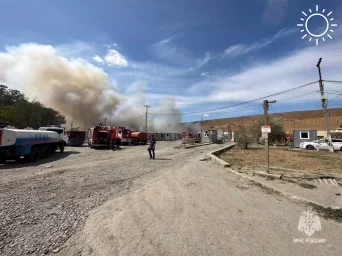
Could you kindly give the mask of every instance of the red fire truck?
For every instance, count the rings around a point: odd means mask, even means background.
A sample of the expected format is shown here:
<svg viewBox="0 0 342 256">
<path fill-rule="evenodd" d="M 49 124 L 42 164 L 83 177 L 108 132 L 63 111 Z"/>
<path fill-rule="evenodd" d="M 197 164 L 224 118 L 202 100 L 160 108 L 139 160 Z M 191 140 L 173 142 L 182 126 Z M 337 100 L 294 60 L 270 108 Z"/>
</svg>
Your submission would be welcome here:
<svg viewBox="0 0 342 256">
<path fill-rule="evenodd" d="M 118 149 L 119 148 L 121 143 L 121 138 L 119 136 L 119 128 L 115 128 L 115 127 L 111 129 L 110 130 L 110 135 L 109 133 L 110 138 L 109 139 L 110 146 L 113 150 L 114 149 L 114 145 L 116 145 Z"/>
<path fill-rule="evenodd" d="M 110 143 L 110 126 L 97 126 L 90 128 L 88 131 L 88 144 L 91 148 L 96 147 L 109 147 Z"/>
<path fill-rule="evenodd" d="M 118 136 L 120 139 L 122 144 L 127 145 L 131 144 L 132 142 L 131 132 L 130 130 L 125 128 L 126 127 L 120 127 L 116 128 L 118 129 Z"/>
</svg>

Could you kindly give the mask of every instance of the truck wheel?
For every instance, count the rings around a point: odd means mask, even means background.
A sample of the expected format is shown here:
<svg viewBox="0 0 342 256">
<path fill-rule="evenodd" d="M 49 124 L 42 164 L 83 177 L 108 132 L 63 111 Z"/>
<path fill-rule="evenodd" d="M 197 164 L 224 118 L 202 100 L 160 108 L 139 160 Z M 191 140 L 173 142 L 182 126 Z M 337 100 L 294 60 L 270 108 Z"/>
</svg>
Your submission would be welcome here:
<svg viewBox="0 0 342 256">
<path fill-rule="evenodd" d="M 34 148 L 32 151 L 31 155 L 30 156 L 30 161 L 33 162 L 40 160 L 41 156 L 41 152 L 39 148 Z"/>
<path fill-rule="evenodd" d="M 61 143 L 59 149 L 60 149 L 60 153 L 63 153 L 64 151 L 64 143 Z"/>
<path fill-rule="evenodd" d="M 42 153 L 42 158 L 44 159 L 49 157 L 50 155 L 50 151 L 49 147 L 44 147 Z"/>
<path fill-rule="evenodd" d="M 2 164 L 6 163 L 6 157 L 4 156 L 0 156 L 0 164 Z"/>
</svg>

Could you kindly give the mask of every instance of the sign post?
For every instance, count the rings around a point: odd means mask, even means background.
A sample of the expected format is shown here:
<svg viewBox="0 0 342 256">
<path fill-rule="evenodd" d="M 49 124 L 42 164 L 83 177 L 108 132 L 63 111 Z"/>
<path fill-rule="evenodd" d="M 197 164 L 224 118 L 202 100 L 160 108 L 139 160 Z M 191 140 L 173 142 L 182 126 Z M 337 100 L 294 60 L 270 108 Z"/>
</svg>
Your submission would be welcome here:
<svg viewBox="0 0 342 256">
<path fill-rule="evenodd" d="M 271 133 L 271 126 L 269 125 L 265 125 L 261 127 L 262 137 L 263 138 L 265 139 L 266 155 L 266 170 L 268 174 L 269 171 L 269 153 L 268 138 L 268 134 Z"/>
</svg>

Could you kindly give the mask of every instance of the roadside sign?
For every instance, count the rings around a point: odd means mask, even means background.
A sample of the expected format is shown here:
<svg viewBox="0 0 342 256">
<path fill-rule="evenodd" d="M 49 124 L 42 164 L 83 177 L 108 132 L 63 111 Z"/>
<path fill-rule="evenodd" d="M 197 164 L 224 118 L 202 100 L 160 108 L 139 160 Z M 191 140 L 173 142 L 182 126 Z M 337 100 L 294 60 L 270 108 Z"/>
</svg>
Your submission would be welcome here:
<svg viewBox="0 0 342 256">
<path fill-rule="evenodd" d="M 264 139 L 268 138 L 268 133 L 266 132 L 262 132 L 262 139 Z"/>
<path fill-rule="evenodd" d="M 266 125 L 262 126 L 262 130 L 261 128 L 262 133 L 271 133 L 271 126 L 269 125 Z"/>
</svg>

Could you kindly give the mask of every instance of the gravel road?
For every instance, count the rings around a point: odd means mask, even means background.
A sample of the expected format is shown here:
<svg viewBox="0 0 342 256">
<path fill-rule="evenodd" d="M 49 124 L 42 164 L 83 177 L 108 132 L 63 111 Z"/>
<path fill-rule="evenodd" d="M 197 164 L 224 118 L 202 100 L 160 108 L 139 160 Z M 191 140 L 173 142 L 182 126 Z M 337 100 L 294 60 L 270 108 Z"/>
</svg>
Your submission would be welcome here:
<svg viewBox="0 0 342 256">
<path fill-rule="evenodd" d="M 340 236 L 342 228 L 341 223 L 320 218 L 322 229 L 313 234 L 312 239 L 326 239 L 326 243 L 294 243 L 294 239 L 308 239 L 307 235 L 298 230 L 298 221 L 306 205 L 269 192 L 208 161 L 198 161 L 208 152 L 223 145 L 211 145 L 189 149 L 175 148 L 180 142 L 157 142 L 156 160 L 150 160 L 145 146 L 125 147 L 121 150 L 96 150 L 85 147 L 69 148 L 62 154 L 56 154 L 53 158 L 27 166 L 23 164 L 9 163 L 0 167 L 0 255 L 59 255 L 63 256 L 76 255 L 88 256 L 107 255 L 266 255 L 339 255 L 342 250 Z"/>
<path fill-rule="evenodd" d="M 9 163 L 0 166 L 0 173 L 1 177 L 0 186 L 0 255 L 36 255 L 60 253 L 66 246 L 65 242 L 77 231 L 83 227 L 90 210 L 99 206 L 110 199 L 116 198 L 144 185 L 148 180 L 161 174 L 171 169 L 183 166 L 190 157 L 200 155 L 204 147 L 189 149 L 174 149 L 181 142 L 158 142 L 156 150 L 156 160 L 149 160 L 148 153 L 145 146 L 122 147 L 122 150 L 91 149 L 87 147 L 68 147 L 64 153 L 58 153 L 50 158 L 33 164 L 15 163 Z M 205 146 L 206 150 L 219 147 L 216 145 Z"/>
<path fill-rule="evenodd" d="M 320 225 L 313 226 L 310 222 L 317 223 L 317 218 L 303 222 L 306 232 L 315 227 L 313 234 L 303 232 L 298 229 L 300 218 L 309 216 L 302 213 L 308 210 L 307 205 L 286 197 L 278 195 L 261 188 L 250 181 L 231 173 L 224 168 L 215 166 L 212 162 L 201 162 L 195 157 L 181 167 L 177 166 L 147 182 L 143 187 L 121 197 L 109 201 L 91 212 L 82 231 L 69 240 L 70 246 L 61 255 L 99 256 L 104 255 L 149 255 L 153 256 L 168 255 L 208 255 L 269 256 L 318 255 L 341 256 L 342 246 L 341 241 L 342 227 L 341 223 L 318 216 Z"/>
</svg>

